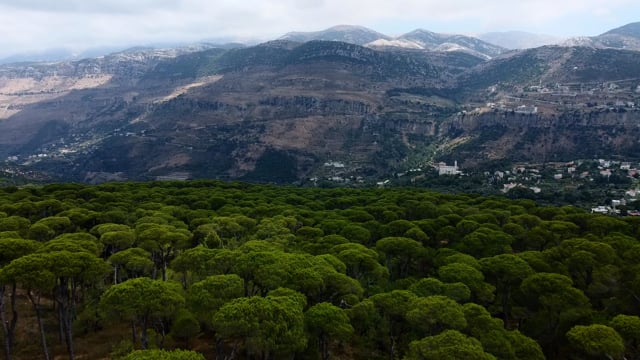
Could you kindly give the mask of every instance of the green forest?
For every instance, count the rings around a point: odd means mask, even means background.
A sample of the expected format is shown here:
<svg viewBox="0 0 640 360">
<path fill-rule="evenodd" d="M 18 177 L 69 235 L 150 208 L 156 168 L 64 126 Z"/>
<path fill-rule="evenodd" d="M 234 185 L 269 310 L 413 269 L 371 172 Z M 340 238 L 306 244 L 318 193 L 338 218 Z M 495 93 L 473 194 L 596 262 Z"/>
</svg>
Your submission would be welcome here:
<svg viewBox="0 0 640 360">
<path fill-rule="evenodd" d="M 98 185 L 62 184 L 0 188 L 0 309 L 3 351 L 6 359 L 172 359 L 176 360 L 231 359 L 434 359 L 640 359 L 640 218 L 597 215 L 573 206 L 542 206 L 533 201 L 460 194 L 443 194 L 415 188 L 375 189 L 333 189 L 288 187 L 202 180 L 182 182 L 110 183 Z"/>
</svg>

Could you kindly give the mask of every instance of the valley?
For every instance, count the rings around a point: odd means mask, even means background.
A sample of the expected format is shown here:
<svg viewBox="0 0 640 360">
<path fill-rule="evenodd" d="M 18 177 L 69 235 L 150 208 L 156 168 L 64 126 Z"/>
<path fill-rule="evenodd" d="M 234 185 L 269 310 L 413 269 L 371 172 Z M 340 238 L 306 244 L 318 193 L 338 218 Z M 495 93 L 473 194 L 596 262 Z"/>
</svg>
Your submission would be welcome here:
<svg viewBox="0 0 640 360">
<path fill-rule="evenodd" d="M 48 64 L 16 64 L 0 66 L 0 150 L 6 172 L 37 175 L 39 179 L 90 182 L 168 178 L 218 178 L 280 183 L 303 183 L 311 179 L 344 178 L 372 184 L 399 172 L 457 160 L 467 171 L 499 170 L 499 164 L 560 162 L 607 157 L 624 161 L 640 161 L 636 149 L 640 133 L 640 71 L 640 51 L 597 47 L 551 46 L 478 55 L 479 49 L 494 49 L 481 41 L 417 31 L 403 38 L 456 41 L 463 41 L 453 50 L 368 45 L 376 35 L 359 28 L 337 27 L 326 33 L 298 34 L 250 47 L 223 48 L 202 46 L 168 50 L 136 49 L 99 58 Z M 343 163 L 344 168 L 325 167 L 324 163 Z M 472 50 L 459 50 L 466 43 Z"/>
<path fill-rule="evenodd" d="M 631 23 L 594 36 L 563 38 L 519 32 L 480 34 L 437 33 L 422 28 L 389 35 L 360 26 L 340 25 L 314 32 L 292 32 L 257 43 L 201 43 L 176 45 L 173 40 L 191 31 L 207 35 L 223 13 L 240 29 L 240 18 L 261 24 L 303 13 L 345 12 L 348 1 L 338 7 L 321 2 L 241 3 L 258 9 L 246 12 L 236 3 L 155 2 L 144 3 L 59 2 L 45 6 L 32 1 L 0 6 L 0 18 L 27 16 L 29 7 L 54 19 L 85 19 L 114 28 L 127 17 L 126 36 L 163 40 L 166 46 L 139 46 L 107 54 L 101 40 L 87 59 L 66 48 L 32 52 L 42 61 L 0 62 L 0 315 L 2 348 L 6 359 L 216 360 L 221 359 L 357 359 L 450 360 L 639 359 L 640 351 L 640 23 Z M 518 21 L 559 6 L 487 3 L 468 10 Z M 358 3 L 362 17 L 403 5 Z M 427 3 L 406 9 L 439 14 L 447 14 Z M 45 35 L 24 45 L 44 44 Z"/>
</svg>

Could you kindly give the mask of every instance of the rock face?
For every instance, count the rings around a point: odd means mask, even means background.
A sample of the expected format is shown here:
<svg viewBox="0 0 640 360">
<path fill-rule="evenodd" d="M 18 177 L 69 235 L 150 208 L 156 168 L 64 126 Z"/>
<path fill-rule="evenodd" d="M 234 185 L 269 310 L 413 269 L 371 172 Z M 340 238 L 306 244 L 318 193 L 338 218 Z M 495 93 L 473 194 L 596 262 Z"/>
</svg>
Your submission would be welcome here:
<svg viewBox="0 0 640 360">
<path fill-rule="evenodd" d="M 640 91 L 640 52 L 576 47 L 545 47 L 498 55 L 489 60 L 484 56 L 467 52 L 395 48 L 382 51 L 344 42 L 279 40 L 248 48 L 187 51 L 136 50 L 95 59 L 53 64 L 10 65 L 0 66 L 0 155 L 8 160 L 8 165 L 45 173 L 55 179 L 83 181 L 199 177 L 285 182 L 318 177 L 372 177 L 421 166 L 431 161 L 456 159 L 465 166 L 477 166 L 490 161 L 551 161 L 609 153 L 637 159 L 636 140 L 639 136 L 637 104 Z M 428 33 L 406 40 L 427 42 Z"/>
<path fill-rule="evenodd" d="M 551 116 L 511 113 L 498 114 L 488 113 L 473 116 L 459 117 L 448 123 L 449 127 L 445 130 L 447 134 L 457 134 L 463 141 L 459 142 L 455 152 L 446 158 L 463 159 L 462 166 L 471 167 L 487 162 L 507 159 L 511 162 L 529 162 L 536 163 L 607 157 L 614 155 L 622 158 L 637 159 L 634 148 L 640 135 L 637 123 L 640 117 L 636 114 L 603 111 L 590 113 L 567 113 L 556 116 Z"/>
</svg>

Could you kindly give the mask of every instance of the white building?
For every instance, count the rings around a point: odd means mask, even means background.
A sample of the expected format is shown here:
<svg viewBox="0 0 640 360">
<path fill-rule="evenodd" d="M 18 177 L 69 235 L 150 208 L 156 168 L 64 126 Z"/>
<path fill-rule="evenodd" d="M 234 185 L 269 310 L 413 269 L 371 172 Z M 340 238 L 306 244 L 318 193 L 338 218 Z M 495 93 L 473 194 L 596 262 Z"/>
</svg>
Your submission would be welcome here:
<svg viewBox="0 0 640 360">
<path fill-rule="evenodd" d="M 438 170 L 438 174 L 441 175 L 457 175 L 461 173 L 458 168 L 457 161 L 455 161 L 453 166 L 450 166 L 443 162 L 440 163 L 436 166 Z"/>
<path fill-rule="evenodd" d="M 522 106 L 518 106 L 515 110 L 515 113 L 526 114 L 536 114 L 538 110 L 536 106 L 532 106 L 520 105 Z"/>
<path fill-rule="evenodd" d="M 593 213 L 603 214 L 607 214 L 611 212 L 612 210 L 610 207 L 606 206 L 597 206 L 596 208 L 592 208 L 591 211 Z"/>
</svg>

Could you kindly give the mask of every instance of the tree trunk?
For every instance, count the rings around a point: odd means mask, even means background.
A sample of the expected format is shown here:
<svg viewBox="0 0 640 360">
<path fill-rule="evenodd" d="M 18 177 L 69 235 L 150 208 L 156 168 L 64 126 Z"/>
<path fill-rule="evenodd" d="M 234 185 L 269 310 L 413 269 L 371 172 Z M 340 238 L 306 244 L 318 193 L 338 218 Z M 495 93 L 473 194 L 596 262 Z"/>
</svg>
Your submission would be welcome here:
<svg viewBox="0 0 640 360">
<path fill-rule="evenodd" d="M 114 274 L 113 281 L 114 285 L 117 284 L 118 284 L 118 264 L 115 264 L 114 267 Z"/>
<path fill-rule="evenodd" d="M 66 314 L 65 324 L 65 340 L 69 357 L 69 360 L 74 360 L 74 355 L 73 337 L 71 319 L 71 314 Z M 71 311 L 66 311 L 69 312 Z"/>
<path fill-rule="evenodd" d="M 5 304 L 4 300 L 5 286 L 0 286 L 0 320 L 2 323 L 5 353 L 6 360 L 11 360 L 11 348 L 12 346 L 9 335 L 9 327 L 7 326 L 7 322 L 5 318 Z"/>
<path fill-rule="evenodd" d="M 11 296 L 10 294 L 11 308 L 12 316 L 9 328 L 9 336 L 10 342 L 13 348 L 15 334 L 15 330 L 17 325 L 18 317 L 18 313 L 16 305 L 17 290 L 17 286 L 15 282 L 12 285 Z"/>
<path fill-rule="evenodd" d="M 41 340 L 43 350 L 44 360 L 50 360 L 50 357 L 47 345 L 45 332 L 44 325 L 41 312 L 40 299 L 40 295 L 35 295 L 30 291 L 28 291 L 28 296 L 34 308 L 40 332 Z"/>
<path fill-rule="evenodd" d="M 187 278 L 187 272 L 186 270 L 183 274 L 182 279 L 182 285 L 184 290 L 187 290 L 188 283 Z"/>
<path fill-rule="evenodd" d="M 63 294 L 64 294 L 63 301 L 61 304 L 63 319 L 63 324 L 65 339 L 67 350 L 69 356 L 69 360 L 74 360 L 73 336 L 72 329 L 72 323 L 74 308 L 73 294 L 69 295 L 68 288 L 65 287 Z"/>
<path fill-rule="evenodd" d="M 504 293 L 502 297 L 502 307 L 504 323 L 504 327 L 505 329 L 509 329 L 510 327 L 509 323 L 510 319 L 509 314 L 509 306 L 510 290 L 510 286 L 506 286 Z"/>
<path fill-rule="evenodd" d="M 73 338 L 72 329 L 72 320 L 74 316 L 74 310 L 76 290 L 75 284 L 67 278 L 63 277 L 59 279 L 59 283 L 56 288 L 55 295 L 55 300 L 57 303 L 58 307 L 60 330 L 61 335 L 64 339 L 68 354 L 70 360 L 74 360 Z"/>
<path fill-rule="evenodd" d="M 329 348 L 328 339 L 326 335 L 324 334 L 320 334 L 319 339 L 319 345 L 322 356 L 322 360 L 328 360 L 329 358 Z"/>
<path fill-rule="evenodd" d="M 221 349 L 216 351 L 216 352 L 220 354 L 220 357 L 216 357 L 216 359 L 230 360 L 234 360 L 236 358 L 237 354 L 237 350 L 238 344 L 235 342 L 233 342 L 233 345 L 230 353 L 229 356 L 223 356 L 224 352 L 223 351 L 222 340 L 217 338 L 216 343 L 216 349 Z"/>
<path fill-rule="evenodd" d="M 162 263 L 162 281 L 166 281 L 167 279 L 166 275 L 167 271 L 167 262 L 164 255 L 163 254 Z"/>
<path fill-rule="evenodd" d="M 141 345 L 143 350 L 149 349 L 148 348 L 148 344 L 147 329 L 147 325 L 148 319 L 145 317 L 142 322 L 141 341 Z"/>
<path fill-rule="evenodd" d="M 13 282 L 10 296 L 11 312 L 11 318 L 9 322 L 6 321 L 5 307 L 4 296 L 5 287 L 4 286 L 1 288 L 2 292 L 0 295 L 0 302 L 2 302 L 2 308 L 0 311 L 2 317 L 1 322 L 2 320 L 5 342 L 5 353 L 8 360 L 10 359 L 14 344 L 15 332 L 17 324 L 18 318 L 18 314 L 16 304 L 17 286 L 15 282 Z"/>
<path fill-rule="evenodd" d="M 160 334 L 160 341 L 158 342 L 156 336 L 156 344 L 159 349 L 163 349 L 164 348 L 164 344 L 166 333 L 165 329 L 164 322 L 163 320 L 159 320 L 156 324 L 157 324 L 156 330 L 156 334 Z"/>
<path fill-rule="evenodd" d="M 71 320 L 76 318 L 76 314 L 78 295 L 78 287 L 76 282 L 72 280 L 71 285 L 71 293 L 69 294 L 70 304 L 70 316 Z M 81 299 L 81 303 L 83 300 L 85 299 Z"/>
<path fill-rule="evenodd" d="M 395 355 L 396 341 L 394 336 L 390 336 L 390 347 L 389 356 L 389 360 L 395 360 Z"/>
<path fill-rule="evenodd" d="M 216 335 L 215 338 L 215 345 L 216 359 L 230 359 L 224 355 L 224 346 L 223 341 L 220 337 Z"/>
<path fill-rule="evenodd" d="M 385 264 L 389 272 L 391 281 L 395 280 L 395 278 L 393 270 L 392 258 L 389 256 L 387 256 L 386 259 Z"/>
<path fill-rule="evenodd" d="M 132 345 L 134 350 L 137 343 L 137 332 L 135 320 L 131 320 L 132 338 Z"/>
<path fill-rule="evenodd" d="M 64 318 L 62 306 L 61 307 L 59 303 L 57 306 L 58 314 L 58 341 L 62 343 L 65 338 L 64 333 L 64 324 L 63 326 Z"/>
</svg>

